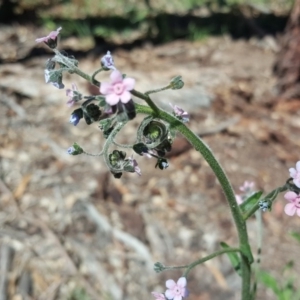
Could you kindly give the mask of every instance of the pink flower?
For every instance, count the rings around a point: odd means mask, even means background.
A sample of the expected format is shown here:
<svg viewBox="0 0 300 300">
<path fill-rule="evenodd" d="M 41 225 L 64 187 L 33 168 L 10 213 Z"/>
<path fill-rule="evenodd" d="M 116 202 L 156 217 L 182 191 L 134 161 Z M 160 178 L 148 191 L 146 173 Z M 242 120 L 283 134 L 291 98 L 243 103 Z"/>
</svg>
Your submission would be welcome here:
<svg viewBox="0 0 300 300">
<path fill-rule="evenodd" d="M 172 107 L 174 115 L 178 117 L 185 123 L 189 121 L 189 116 L 188 112 L 185 111 L 181 108 L 176 105 L 172 105 L 171 103 L 168 104 Z"/>
<path fill-rule="evenodd" d="M 240 191 L 244 192 L 240 195 L 236 194 L 235 196 L 236 200 L 239 205 L 241 204 L 255 192 L 254 187 L 255 187 L 255 183 L 251 181 L 245 181 L 242 186 L 239 187 Z"/>
<path fill-rule="evenodd" d="M 236 193 L 235 197 L 238 205 L 242 204 L 243 202 L 242 196 L 241 195 L 237 195 Z"/>
<path fill-rule="evenodd" d="M 299 188 L 300 188 L 300 162 L 299 160 L 296 164 L 296 170 L 295 168 L 291 168 L 289 169 L 290 175 L 293 179 L 293 183 Z"/>
<path fill-rule="evenodd" d="M 110 76 L 111 82 L 109 83 L 105 82 L 101 83 L 100 89 L 100 93 L 107 96 L 106 97 L 106 101 L 108 105 L 114 106 L 120 101 L 124 104 L 128 103 L 131 99 L 131 94 L 129 91 L 133 90 L 135 83 L 135 79 L 131 78 L 124 78 L 123 80 L 122 74 L 118 70 L 114 70 L 111 74 Z"/>
<path fill-rule="evenodd" d="M 245 181 L 243 185 L 239 188 L 242 192 L 247 193 L 251 192 L 252 194 L 255 184 L 255 183 L 251 181 Z"/>
<path fill-rule="evenodd" d="M 43 42 L 48 43 L 50 39 L 51 40 L 55 41 L 56 40 L 59 33 L 62 28 L 63 27 L 60 27 L 55 31 L 50 32 L 50 34 L 48 36 L 36 39 L 35 41 L 38 43 Z"/>
<path fill-rule="evenodd" d="M 76 102 L 81 100 L 82 98 L 82 96 L 78 91 L 76 84 L 72 83 L 72 89 L 68 89 L 66 90 L 66 94 L 68 97 L 67 105 L 70 107 Z"/>
<path fill-rule="evenodd" d="M 180 300 L 187 296 L 187 291 L 186 286 L 187 282 L 185 277 L 182 277 L 178 279 L 177 283 L 176 284 L 174 280 L 167 280 L 166 283 L 166 287 L 168 288 L 165 293 L 167 299 Z"/>
<path fill-rule="evenodd" d="M 165 295 L 160 293 L 154 292 L 150 293 L 155 297 L 156 300 L 166 300 L 165 296 L 163 296 Z"/>
<path fill-rule="evenodd" d="M 294 192 L 290 191 L 284 195 L 285 199 L 289 201 L 291 203 L 286 204 L 284 210 L 287 215 L 292 216 L 296 213 L 300 218 L 300 195 L 298 195 Z"/>
</svg>

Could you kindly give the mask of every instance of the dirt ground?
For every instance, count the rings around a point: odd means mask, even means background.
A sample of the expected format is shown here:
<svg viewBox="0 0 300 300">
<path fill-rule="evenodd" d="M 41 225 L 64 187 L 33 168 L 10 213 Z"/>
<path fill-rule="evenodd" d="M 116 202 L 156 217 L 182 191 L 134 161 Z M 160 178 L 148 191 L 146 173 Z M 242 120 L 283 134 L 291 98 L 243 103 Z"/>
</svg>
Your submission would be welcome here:
<svg viewBox="0 0 300 300">
<path fill-rule="evenodd" d="M 72 109 L 67 107 L 65 92 L 44 83 L 44 64 L 49 55 L 28 58 L 23 62 L 6 62 L 0 66 L 0 176 L 0 242 L 2 266 L 6 260 L 8 273 L 1 271 L 6 280 L 7 296 L 0 289 L 0 299 L 115 299 L 151 299 L 150 291 L 164 291 L 165 279 L 181 277 L 181 271 L 167 271 L 158 275 L 153 270 L 153 263 L 159 261 L 167 265 L 180 265 L 189 263 L 218 249 L 221 241 L 235 246 L 237 240 L 235 228 L 219 184 L 204 160 L 179 135 L 174 144 L 170 159 L 170 167 L 162 172 L 154 168 L 154 160 L 136 157 L 143 173 L 140 178 L 135 174 L 124 174 L 121 179 L 113 179 L 101 158 L 86 156 L 69 156 L 65 151 L 76 140 L 87 152 L 98 153 L 104 141 L 96 124 L 89 126 L 82 122 L 75 128 L 68 121 Z M 254 180 L 258 189 L 267 192 L 284 183 L 289 176 L 288 168 L 294 166 L 299 157 L 300 101 L 287 102 L 276 97 L 276 80 L 271 73 L 278 46 L 274 39 L 242 41 L 233 41 L 227 35 L 198 42 L 179 41 L 155 47 L 150 44 L 128 51 L 120 49 L 113 53 L 116 66 L 124 73 L 136 79 L 136 90 L 143 91 L 163 86 L 174 76 L 181 74 L 186 84 L 181 91 L 166 91 L 156 95 L 154 99 L 168 109 L 170 101 L 191 112 L 190 127 L 200 134 L 219 159 L 236 189 L 246 180 Z M 300 271 L 299 245 L 288 233 L 299 230 L 300 217 L 289 217 L 282 212 L 286 201 L 281 194 L 272 211 L 263 214 L 264 232 L 261 267 L 276 277 L 280 284 L 284 280 L 283 267 L 293 259 L 295 274 Z M 221 256 L 195 268 L 188 279 L 191 300 L 239 299 L 240 280 L 231 267 L 227 257 Z M 129 124 L 120 138 L 121 143 L 134 141 L 135 131 L 142 117 L 138 117 Z M 79 65 L 85 72 L 92 73 L 99 64 L 100 57 L 91 56 L 80 59 Z M 88 93 L 89 88 L 83 80 L 69 74 L 63 78 L 67 89 L 75 81 L 82 92 Z M 256 222 L 252 219 L 248 221 L 249 235 L 255 252 L 257 239 Z M 257 299 L 276 299 L 271 291 L 260 285 Z M 108 72 L 98 78 L 107 81 Z M 31 47 L 40 47 L 35 45 L 33 31 Z M 15 46 L 14 52 L 19 54 L 19 46 Z"/>
</svg>

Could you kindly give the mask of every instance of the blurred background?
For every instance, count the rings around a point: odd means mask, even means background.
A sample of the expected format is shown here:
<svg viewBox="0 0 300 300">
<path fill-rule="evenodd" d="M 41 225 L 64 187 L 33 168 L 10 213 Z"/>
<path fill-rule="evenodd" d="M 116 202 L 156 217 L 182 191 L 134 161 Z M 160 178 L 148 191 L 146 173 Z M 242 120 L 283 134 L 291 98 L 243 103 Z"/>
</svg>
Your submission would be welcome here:
<svg viewBox="0 0 300 300">
<path fill-rule="evenodd" d="M 126 174 L 116 180 L 107 169 L 101 157 L 69 156 L 65 150 L 76 141 L 88 152 L 99 153 L 104 140 L 97 124 L 87 125 L 82 121 L 74 128 L 68 121 L 73 108 L 67 108 L 65 91 L 44 83 L 45 62 L 52 54 L 45 45 L 36 44 L 35 40 L 62 26 L 58 48 L 76 57 L 82 70 L 91 75 L 100 65 L 100 59 L 108 50 L 112 52 L 117 69 L 136 79 L 136 90 L 144 91 L 165 86 L 175 76 L 182 75 L 185 87 L 177 91 L 165 91 L 152 96 L 156 102 L 170 110 L 169 102 L 179 105 L 191 114 L 189 126 L 202 137 L 214 152 L 226 171 L 236 191 L 246 179 L 255 181 L 257 190 L 268 192 L 285 182 L 289 175 L 288 170 L 299 160 L 300 94 L 300 1 L 282 0 L 126 0 L 58 0 L 50 1 L 28 0 L 1 0 L 0 5 L 0 295 L 1 300 L 13 299 L 124 300 L 151 299 L 151 291 L 165 291 L 164 281 L 170 278 L 176 279 L 183 275 L 181 271 L 154 272 L 153 263 L 159 261 L 166 265 L 184 265 L 219 249 L 221 240 L 233 246 L 237 243 L 236 233 L 223 193 L 214 175 L 202 157 L 179 135 L 169 155 L 169 168 L 163 171 L 155 169 L 155 160 L 137 157 L 143 175 Z M 270 212 L 263 215 L 264 231 L 261 268 L 270 274 L 280 290 L 287 287 L 294 292 L 294 280 L 300 272 L 299 244 L 290 234 L 299 232 L 299 216 L 289 217 L 282 212 L 286 202 L 281 194 Z M 233 270 L 227 257 L 221 256 L 195 268 L 188 279 L 191 300 L 240 299 L 240 279 Z M 74 81 L 81 92 L 87 95 L 95 92 L 94 88 L 75 75 L 64 74 L 64 84 L 68 89 Z M 143 116 L 139 116 L 128 124 L 119 138 L 120 143 L 134 142 L 136 130 Z M 280 299 L 268 285 L 259 283 L 257 299 Z M 254 218 L 248 222 L 250 240 L 255 253 L 257 242 L 256 222 Z M 96 78 L 107 81 L 109 73 L 104 72 Z M 293 294 L 288 299 L 300 299 Z"/>
</svg>

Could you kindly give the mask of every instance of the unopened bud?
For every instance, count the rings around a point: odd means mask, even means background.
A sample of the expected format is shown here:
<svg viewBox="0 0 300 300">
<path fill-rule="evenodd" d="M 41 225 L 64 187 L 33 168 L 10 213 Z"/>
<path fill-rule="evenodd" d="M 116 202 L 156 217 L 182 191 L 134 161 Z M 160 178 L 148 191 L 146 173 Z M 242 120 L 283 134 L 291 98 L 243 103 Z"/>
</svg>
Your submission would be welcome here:
<svg viewBox="0 0 300 300">
<path fill-rule="evenodd" d="M 173 78 L 170 83 L 171 89 L 175 90 L 177 89 L 181 89 L 184 85 L 184 83 L 181 76 L 176 76 L 178 77 Z"/>
</svg>

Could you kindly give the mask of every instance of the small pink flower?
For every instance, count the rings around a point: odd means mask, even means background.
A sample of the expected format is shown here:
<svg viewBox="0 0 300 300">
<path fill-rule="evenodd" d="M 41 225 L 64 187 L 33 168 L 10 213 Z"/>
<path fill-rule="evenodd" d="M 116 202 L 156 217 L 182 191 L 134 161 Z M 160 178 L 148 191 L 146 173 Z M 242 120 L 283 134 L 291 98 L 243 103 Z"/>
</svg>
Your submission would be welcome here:
<svg viewBox="0 0 300 300">
<path fill-rule="evenodd" d="M 74 103 L 81 100 L 82 98 L 82 96 L 78 91 L 76 84 L 72 83 L 72 89 L 66 89 L 66 94 L 68 97 L 67 105 L 70 107 L 74 105 Z"/>
<path fill-rule="evenodd" d="M 181 108 L 176 105 L 172 105 L 171 103 L 168 104 L 172 107 L 174 115 L 178 117 L 185 123 L 189 121 L 189 116 L 188 112 L 185 111 Z"/>
<path fill-rule="evenodd" d="M 242 204 L 243 202 L 242 196 L 241 195 L 237 195 L 236 193 L 235 197 L 238 205 Z"/>
<path fill-rule="evenodd" d="M 131 78 L 125 78 L 123 79 L 121 72 L 117 70 L 115 70 L 111 73 L 110 77 L 111 81 L 110 83 L 105 82 L 101 83 L 100 89 L 100 93 L 107 96 L 106 97 L 106 101 L 108 105 L 114 106 L 120 101 L 124 104 L 128 103 L 131 99 L 131 94 L 129 91 L 133 90 L 135 83 L 135 79 Z"/>
<path fill-rule="evenodd" d="M 48 36 L 36 39 L 35 41 L 38 43 L 43 42 L 48 43 L 50 39 L 51 41 L 51 38 L 54 42 L 55 38 L 56 40 L 59 33 L 62 28 L 63 27 L 60 27 L 55 31 L 50 32 L 50 34 Z"/>
<path fill-rule="evenodd" d="M 284 195 L 285 199 L 289 201 L 291 203 L 286 204 L 284 210 L 287 215 L 292 216 L 296 213 L 300 218 L 300 195 L 298 195 L 294 192 L 290 191 Z"/>
<path fill-rule="evenodd" d="M 182 277 L 178 279 L 177 283 L 176 284 L 174 280 L 167 280 L 166 283 L 166 287 L 168 288 L 165 293 L 167 299 L 180 300 L 187 296 L 187 291 L 186 287 L 187 281 L 185 277 Z"/>
<path fill-rule="evenodd" d="M 155 297 L 156 300 L 166 300 L 165 296 L 163 296 L 165 295 L 160 293 L 154 292 L 150 293 Z"/>
<path fill-rule="evenodd" d="M 293 179 L 293 183 L 299 188 L 300 188 L 300 162 L 299 160 L 296 164 L 296 170 L 295 168 L 291 168 L 289 169 L 290 175 Z"/>
<path fill-rule="evenodd" d="M 239 188 L 242 192 L 247 193 L 251 192 L 252 193 L 254 189 L 255 183 L 251 181 L 245 181 L 243 185 Z"/>
</svg>

